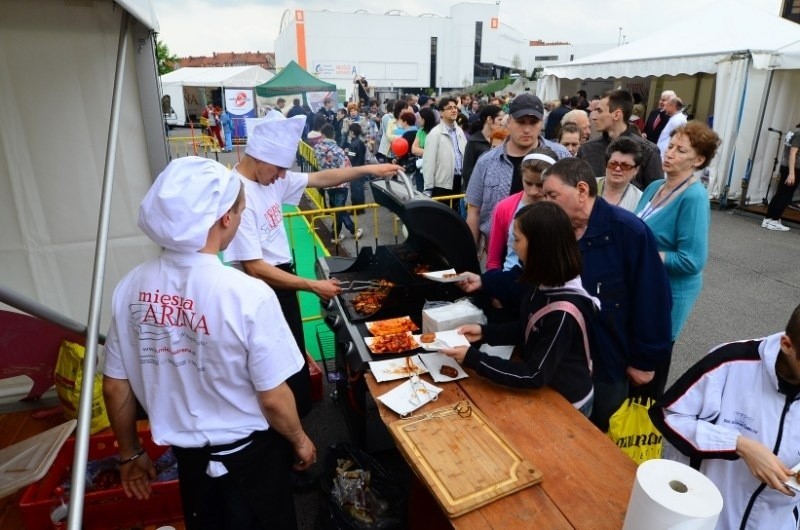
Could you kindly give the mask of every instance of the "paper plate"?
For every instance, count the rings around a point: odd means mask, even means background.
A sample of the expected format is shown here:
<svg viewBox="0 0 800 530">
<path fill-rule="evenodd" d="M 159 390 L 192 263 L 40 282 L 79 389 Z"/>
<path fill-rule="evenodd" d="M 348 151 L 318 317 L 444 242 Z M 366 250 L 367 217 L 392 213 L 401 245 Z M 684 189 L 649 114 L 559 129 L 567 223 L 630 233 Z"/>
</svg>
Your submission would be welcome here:
<svg viewBox="0 0 800 530">
<path fill-rule="evenodd" d="M 788 480 L 784 482 L 787 486 L 797 491 L 800 491 L 800 482 L 799 484 L 796 478 L 796 475 L 800 469 L 800 464 L 798 464 L 791 469 L 791 470 L 795 475 Z"/>
<path fill-rule="evenodd" d="M 428 372 L 426 366 L 420 359 L 419 355 L 414 355 L 409 357 L 369 362 L 370 369 L 377 382 L 382 382 L 407 378 L 413 375 L 417 375 Z"/>
<path fill-rule="evenodd" d="M 435 401 L 442 389 L 437 387 L 422 380 L 418 376 L 414 376 L 409 380 L 390 391 L 378 397 L 381 402 L 398 414 L 403 417 L 410 415 L 413 411 L 421 407 L 431 401 Z"/>
<path fill-rule="evenodd" d="M 447 382 L 470 377 L 463 369 L 456 360 L 440 353 L 426 353 L 419 356 L 426 367 L 431 376 L 435 382 Z M 448 366 L 455 369 L 458 374 L 454 377 L 449 377 L 441 373 L 442 366 Z"/>
<path fill-rule="evenodd" d="M 460 346 L 469 346 L 470 344 L 468 340 L 463 335 L 458 333 L 457 330 L 444 331 L 434 332 L 436 336 L 436 341 L 429 343 L 422 342 L 421 337 L 423 335 L 413 335 L 414 340 L 420 344 L 422 348 L 428 351 L 437 351 L 443 348 L 452 348 Z"/>
<path fill-rule="evenodd" d="M 455 269 L 448 269 L 446 270 L 434 271 L 422 273 L 423 276 L 433 281 L 444 283 L 452 283 L 465 280 L 469 277 L 469 273 L 463 273 L 457 274 Z"/>
<path fill-rule="evenodd" d="M 508 360 L 511 356 L 513 354 L 514 346 L 509 345 L 499 346 L 491 346 L 487 344 L 483 344 L 479 349 L 481 351 L 489 355 L 502 358 Z"/>
</svg>

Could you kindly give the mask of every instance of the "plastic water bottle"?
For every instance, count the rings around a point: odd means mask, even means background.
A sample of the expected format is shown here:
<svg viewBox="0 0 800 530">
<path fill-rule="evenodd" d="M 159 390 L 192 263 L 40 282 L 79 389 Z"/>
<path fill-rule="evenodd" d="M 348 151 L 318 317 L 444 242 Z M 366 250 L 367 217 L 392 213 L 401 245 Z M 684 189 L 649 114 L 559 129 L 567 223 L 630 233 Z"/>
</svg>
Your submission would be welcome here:
<svg viewBox="0 0 800 530">
<path fill-rule="evenodd" d="M 53 530 L 67 530 L 68 506 L 65 500 L 64 490 L 60 486 L 55 488 L 54 492 L 56 497 L 56 501 L 50 515 Z"/>
</svg>

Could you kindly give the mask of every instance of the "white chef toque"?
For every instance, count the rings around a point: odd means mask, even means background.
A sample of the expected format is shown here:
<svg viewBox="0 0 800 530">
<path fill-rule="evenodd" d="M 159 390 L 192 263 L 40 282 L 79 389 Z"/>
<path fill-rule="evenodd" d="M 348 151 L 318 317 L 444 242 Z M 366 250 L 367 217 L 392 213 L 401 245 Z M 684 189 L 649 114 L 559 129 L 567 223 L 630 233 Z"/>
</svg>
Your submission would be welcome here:
<svg viewBox="0 0 800 530">
<path fill-rule="evenodd" d="M 248 136 L 245 153 L 259 161 L 268 163 L 280 168 L 287 169 L 292 167 L 306 121 L 306 116 L 300 115 L 289 118 L 285 118 L 280 112 L 272 110 L 267 115 L 263 121 L 254 127 Z"/>
<path fill-rule="evenodd" d="M 241 182 L 232 172 L 219 163 L 205 158 L 191 156 L 172 160 L 158 177 L 140 204 L 138 226 L 149 238 L 162 247 L 183 252 L 196 252 L 206 245 L 209 230 L 233 205 L 241 188 Z"/>
</svg>

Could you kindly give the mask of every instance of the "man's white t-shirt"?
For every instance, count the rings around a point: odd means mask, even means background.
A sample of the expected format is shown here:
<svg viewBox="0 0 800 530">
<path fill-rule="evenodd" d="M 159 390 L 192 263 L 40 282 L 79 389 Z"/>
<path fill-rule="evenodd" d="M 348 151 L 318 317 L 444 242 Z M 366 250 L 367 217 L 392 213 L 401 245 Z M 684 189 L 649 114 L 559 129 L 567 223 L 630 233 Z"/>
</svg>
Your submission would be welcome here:
<svg viewBox="0 0 800 530">
<path fill-rule="evenodd" d="M 128 380 L 137 398 L 148 413 L 154 443 L 184 447 L 226 444 L 242 439 L 254 431 L 267 429 L 268 425 L 258 401 L 257 391 L 268 391 L 278 386 L 303 366 L 304 361 L 282 313 L 274 291 L 263 282 L 222 264 L 216 255 L 165 250 L 162 255 L 139 266 L 126 275 L 115 289 L 112 304 L 112 320 L 105 347 L 106 359 L 104 373 L 112 378 Z"/>
<path fill-rule="evenodd" d="M 283 221 L 282 204 L 298 205 L 308 184 L 308 174 L 287 171 L 285 178 L 278 179 L 272 184 L 265 186 L 244 177 L 234 167 L 234 172 L 244 184 L 246 203 L 246 207 L 242 214 L 240 226 L 234 239 L 224 252 L 224 261 L 229 262 L 237 262 L 261 259 L 273 266 L 292 262 L 292 257 L 288 238 Z"/>
<path fill-rule="evenodd" d="M 668 147 L 671 136 L 673 130 L 687 123 L 687 118 L 685 114 L 679 112 L 671 117 L 662 131 L 657 142 L 657 145 L 661 155 L 662 160 L 664 159 L 666 151 Z"/>
</svg>

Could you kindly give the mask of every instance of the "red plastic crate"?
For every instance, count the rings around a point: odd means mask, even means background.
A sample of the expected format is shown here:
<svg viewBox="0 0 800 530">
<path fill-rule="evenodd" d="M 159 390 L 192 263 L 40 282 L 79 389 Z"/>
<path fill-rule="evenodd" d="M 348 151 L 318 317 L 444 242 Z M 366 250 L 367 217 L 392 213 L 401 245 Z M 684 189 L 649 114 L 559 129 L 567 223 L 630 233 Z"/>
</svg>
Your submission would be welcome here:
<svg viewBox="0 0 800 530">
<path fill-rule="evenodd" d="M 322 372 L 319 365 L 315 361 L 307 352 L 306 355 L 309 368 L 311 383 L 311 398 L 314 402 L 322 400 L 323 393 Z"/>
<path fill-rule="evenodd" d="M 108 530 L 127 529 L 139 526 L 169 523 L 183 518 L 178 480 L 157 483 L 153 483 L 151 497 L 147 500 L 129 499 L 121 488 L 86 493 L 84 500 L 83 519 L 83 529 L 88 530 Z M 38 530 L 51 528 L 50 513 L 57 501 L 54 492 L 65 473 L 66 467 L 71 467 L 72 463 L 75 441 L 74 437 L 67 440 L 46 475 L 39 481 L 31 485 L 24 491 L 19 504 L 26 530 Z M 101 459 L 119 453 L 114 434 L 110 432 L 90 437 L 89 450 L 89 460 Z M 151 438 L 149 428 L 139 432 L 142 447 L 146 449 L 153 462 L 166 451 L 167 447 L 154 444 Z"/>
</svg>

